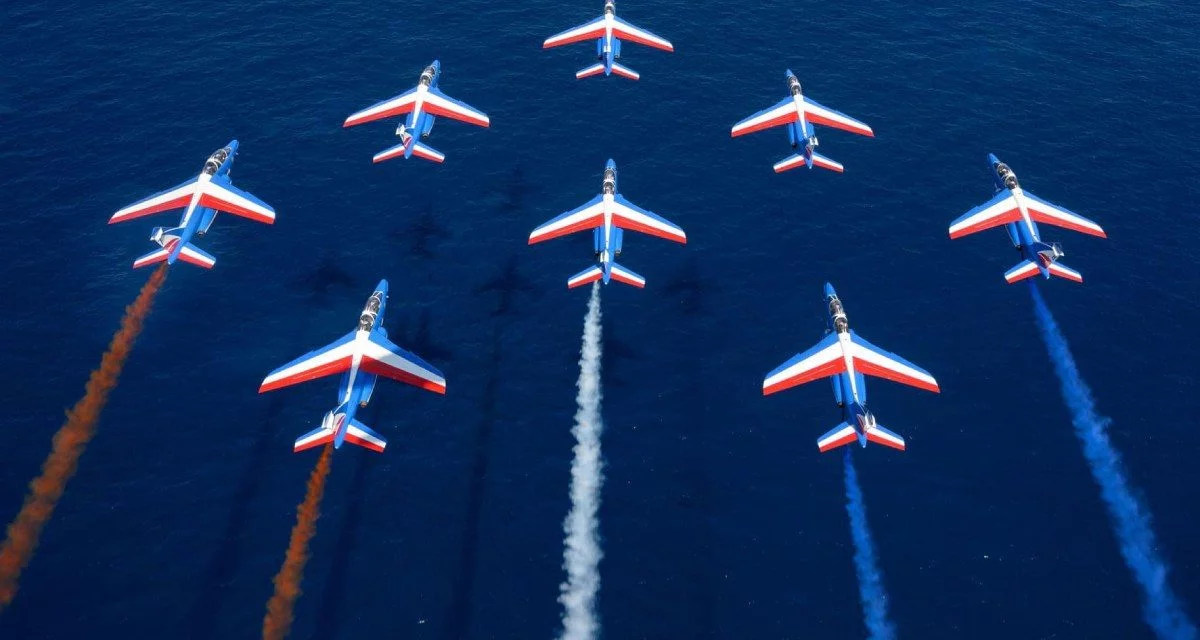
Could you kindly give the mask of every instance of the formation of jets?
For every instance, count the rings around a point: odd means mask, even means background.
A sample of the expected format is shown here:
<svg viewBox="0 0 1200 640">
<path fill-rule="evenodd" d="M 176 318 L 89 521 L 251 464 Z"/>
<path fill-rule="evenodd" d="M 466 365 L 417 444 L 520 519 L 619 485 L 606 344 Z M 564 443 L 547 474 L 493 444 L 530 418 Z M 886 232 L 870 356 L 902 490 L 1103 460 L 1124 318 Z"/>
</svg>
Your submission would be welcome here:
<svg viewBox="0 0 1200 640">
<path fill-rule="evenodd" d="M 382 320 L 389 287 L 384 279 L 366 302 L 355 330 L 335 342 L 276 369 L 263 380 L 260 393 L 339 373 L 338 405 L 325 415 L 320 426 L 295 440 L 295 452 L 330 443 L 336 448 L 346 441 L 381 453 L 387 440 L 354 418 L 357 409 L 368 405 L 380 375 L 444 395 L 446 379 L 436 368 L 389 341 Z M 905 439 L 880 425 L 867 407 L 866 376 L 879 377 L 938 393 L 938 383 L 927 371 L 866 341 L 850 329 L 845 310 L 831 284 L 824 285 L 830 320 L 826 337 L 768 374 L 763 381 L 764 396 L 821 378 L 831 378 L 835 398 L 844 420 L 817 440 L 822 453 L 858 440 L 862 447 L 871 442 L 904 451 Z M 236 139 L 210 156 L 197 177 L 116 211 L 108 222 L 116 223 L 172 209 L 185 209 L 176 228 L 155 227 L 150 238 L 160 247 L 134 261 L 134 268 L 178 260 L 206 268 L 214 267 L 215 258 L 192 244 L 192 239 L 208 232 L 219 210 L 268 224 L 274 223 L 275 210 L 256 197 L 233 186 L 229 174 L 238 146 Z M 1081 274 L 1057 261 L 1064 255 L 1059 244 L 1042 241 L 1036 224 L 1040 222 L 1104 238 L 1106 233 L 1094 222 L 1023 190 L 1010 167 L 988 154 L 996 195 L 949 225 L 951 240 L 1003 224 L 1023 260 L 1004 275 L 1009 284 L 1040 274 L 1082 282 Z M 643 289 L 647 279 L 615 262 L 623 250 L 624 231 L 630 230 L 685 244 L 687 234 L 677 225 L 628 201 L 617 190 L 617 165 L 610 158 L 605 167 L 599 196 L 536 227 L 529 235 L 529 245 L 591 229 L 596 264 L 567 279 L 568 289 L 611 280 Z M 400 143 L 374 155 L 373 161 L 416 157 L 442 164 L 446 155 L 424 143 L 439 116 L 486 128 L 491 122 L 485 113 L 440 91 L 441 64 L 436 59 L 422 71 L 414 88 L 348 116 L 344 128 L 397 116 L 406 116 L 394 131 Z M 783 125 L 794 153 L 774 164 L 776 174 L 803 166 L 843 173 L 844 165 L 818 152 L 817 124 L 873 138 L 875 132 L 865 123 L 804 96 L 797 76 L 789 68 L 785 76 L 788 95 L 782 101 L 733 125 L 732 138 Z M 601 17 L 545 39 L 543 49 L 595 39 L 597 62 L 575 73 L 577 78 L 614 74 L 637 81 L 641 75 L 620 63 L 623 40 L 670 52 L 675 49 L 670 41 L 616 16 L 615 2 L 606 0 Z"/>
</svg>

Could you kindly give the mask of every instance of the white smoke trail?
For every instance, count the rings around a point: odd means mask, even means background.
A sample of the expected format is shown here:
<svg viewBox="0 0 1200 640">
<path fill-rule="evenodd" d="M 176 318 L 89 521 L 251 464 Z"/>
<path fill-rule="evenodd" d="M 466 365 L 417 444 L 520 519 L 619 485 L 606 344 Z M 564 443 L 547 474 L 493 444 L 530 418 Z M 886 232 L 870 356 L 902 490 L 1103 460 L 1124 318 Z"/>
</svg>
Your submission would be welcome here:
<svg viewBox="0 0 1200 640">
<path fill-rule="evenodd" d="M 584 324 L 578 385 L 576 423 L 571 432 L 576 438 L 570 490 L 571 508 L 564 522 L 564 567 L 568 577 L 560 586 L 559 601 L 564 607 L 562 632 L 559 637 L 563 640 L 592 640 L 598 636 L 599 625 L 595 612 L 595 601 L 600 585 L 598 566 L 603 556 L 599 539 L 597 514 L 600 503 L 600 491 L 603 481 L 600 437 L 603 427 L 600 414 L 601 330 L 600 284 L 594 283 Z"/>
</svg>

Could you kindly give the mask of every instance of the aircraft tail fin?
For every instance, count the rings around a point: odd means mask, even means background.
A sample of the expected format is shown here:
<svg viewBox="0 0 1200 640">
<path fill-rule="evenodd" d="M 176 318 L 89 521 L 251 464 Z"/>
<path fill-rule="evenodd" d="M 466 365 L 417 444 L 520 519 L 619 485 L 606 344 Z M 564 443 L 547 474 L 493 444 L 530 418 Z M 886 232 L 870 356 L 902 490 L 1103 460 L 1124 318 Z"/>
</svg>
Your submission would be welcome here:
<svg viewBox="0 0 1200 640">
<path fill-rule="evenodd" d="M 1028 260 L 1024 260 L 1008 270 L 1005 274 L 1006 281 L 1011 284 L 1040 274 L 1038 267 L 1035 262 Z"/>
<path fill-rule="evenodd" d="M 206 269 L 211 269 L 215 264 L 216 258 L 189 242 L 183 245 L 178 254 L 178 259 L 183 261 Z"/>
<path fill-rule="evenodd" d="M 576 74 L 576 79 L 581 79 L 598 75 L 604 72 L 605 67 L 603 63 L 597 63 L 579 70 Z"/>
<path fill-rule="evenodd" d="M 842 164 L 814 151 L 812 153 L 812 164 L 814 166 L 830 170 L 839 173 L 843 173 L 844 167 Z"/>
<path fill-rule="evenodd" d="M 1083 283 L 1083 278 L 1080 272 L 1065 266 L 1058 262 L 1052 262 L 1047 268 L 1050 274 L 1057 277 L 1073 281 L 1079 283 Z"/>
<path fill-rule="evenodd" d="M 378 153 L 372 158 L 373 164 L 400 157 L 414 156 L 437 163 L 442 163 L 445 159 L 445 154 L 429 146 L 414 136 L 410 136 L 403 139 L 401 143 Z"/>
<path fill-rule="evenodd" d="M 568 288 L 576 288 L 600 280 L 603 275 L 603 271 L 599 265 L 594 265 L 576 274 L 568 279 Z"/>
<path fill-rule="evenodd" d="M 781 173 L 790 170 L 802 167 L 809 166 L 808 159 L 805 154 L 796 153 L 791 155 L 776 163 L 773 168 L 776 173 Z M 842 173 L 845 167 L 842 164 L 814 151 L 811 154 L 811 166 L 827 169 L 835 172 Z"/>
<path fill-rule="evenodd" d="M 854 442 L 858 437 L 855 428 L 846 422 L 842 422 L 831 430 L 819 438 L 817 442 L 819 451 L 823 453 Z"/>
<path fill-rule="evenodd" d="M 170 252 L 165 248 L 161 248 L 153 251 L 140 257 L 133 262 L 133 268 L 139 268 L 159 263 L 166 261 Z"/>
<path fill-rule="evenodd" d="M 323 425 L 299 437 L 295 441 L 293 451 L 298 452 L 330 443 L 334 440 L 335 431 Z"/>
<path fill-rule="evenodd" d="M 418 157 L 437 163 L 443 163 L 445 159 L 445 155 L 441 152 L 433 148 L 419 140 L 413 142 L 413 148 L 412 155 Z"/>
<path fill-rule="evenodd" d="M 867 428 L 865 436 L 868 441 L 902 451 L 905 451 L 905 441 L 902 437 L 878 424 L 873 425 L 875 426 Z"/>
<path fill-rule="evenodd" d="M 641 77 L 639 73 L 617 62 L 612 62 L 612 73 L 633 80 L 637 80 Z"/>
<path fill-rule="evenodd" d="M 614 262 L 609 262 L 609 273 L 610 279 L 619 282 L 638 288 L 644 288 L 646 282 L 644 277 Z"/>
<path fill-rule="evenodd" d="M 387 445 L 387 441 L 381 436 L 362 423 L 355 419 L 347 426 L 346 433 L 344 437 L 345 441 L 350 443 L 373 451 L 382 453 Z"/>
</svg>

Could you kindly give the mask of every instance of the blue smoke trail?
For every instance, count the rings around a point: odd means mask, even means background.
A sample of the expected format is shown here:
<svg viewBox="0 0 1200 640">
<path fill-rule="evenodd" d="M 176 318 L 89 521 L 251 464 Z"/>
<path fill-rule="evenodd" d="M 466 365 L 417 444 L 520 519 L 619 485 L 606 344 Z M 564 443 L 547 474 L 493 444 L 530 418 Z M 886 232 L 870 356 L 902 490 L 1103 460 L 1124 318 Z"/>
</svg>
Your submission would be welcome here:
<svg viewBox="0 0 1200 640">
<path fill-rule="evenodd" d="M 855 549 L 854 560 L 865 617 L 864 621 L 867 627 L 870 640 L 890 640 L 895 638 L 895 632 L 887 613 L 887 597 L 877 563 L 874 546 L 868 526 L 862 492 L 852 460 L 850 450 L 848 447 L 845 451 L 845 477 L 847 501 L 847 507 Z"/>
<path fill-rule="evenodd" d="M 1031 283 L 1030 288 L 1038 324 L 1060 382 L 1065 402 L 1071 414 L 1076 434 L 1082 442 L 1085 456 L 1113 522 L 1123 558 L 1144 594 L 1143 613 L 1146 622 L 1161 639 L 1196 639 L 1197 631 L 1168 584 L 1166 563 L 1156 553 L 1157 543 L 1147 511 L 1132 494 L 1122 468 L 1119 454 L 1112 447 L 1106 432 L 1110 420 L 1097 414 L 1091 391 L 1081 378 L 1067 343 L 1037 288 Z"/>
</svg>

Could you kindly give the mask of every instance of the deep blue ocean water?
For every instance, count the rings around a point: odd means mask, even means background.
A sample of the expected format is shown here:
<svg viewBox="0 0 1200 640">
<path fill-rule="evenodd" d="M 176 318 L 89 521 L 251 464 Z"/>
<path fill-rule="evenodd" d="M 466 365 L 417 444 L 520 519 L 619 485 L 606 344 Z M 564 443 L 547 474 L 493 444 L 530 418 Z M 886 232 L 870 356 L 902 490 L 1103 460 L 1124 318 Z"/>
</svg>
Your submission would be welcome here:
<svg viewBox="0 0 1200 640">
<path fill-rule="evenodd" d="M 223 215 L 200 245 L 219 259 L 214 271 L 175 266 L 75 476 L 0 627 L 0 638 L 235 638 L 256 636 L 314 455 L 292 455 L 291 442 L 335 403 L 332 381 L 256 395 L 265 372 L 346 332 L 378 278 L 390 279 L 389 334 L 447 373 L 447 397 L 383 383 L 362 419 L 390 439 L 386 455 L 345 448 L 336 456 L 292 637 L 545 638 L 556 632 L 578 351 L 586 295 L 562 284 L 591 260 L 587 236 L 527 248 L 531 227 L 594 196 L 606 158 L 617 160 L 624 195 L 688 229 L 688 246 L 628 235 L 622 263 L 649 278 L 646 290 L 605 289 L 605 469 L 600 614 L 606 638 L 862 638 L 839 455 L 819 455 L 813 440 L 839 420 L 824 383 L 761 398 L 761 375 L 822 336 L 821 284 L 834 282 L 859 333 L 933 371 L 944 388 L 937 396 L 877 380 L 869 389 L 879 420 L 909 439 L 904 455 L 877 447 L 855 452 L 895 625 L 902 638 L 1148 638 L 1138 598 L 1065 411 L 1024 290 L 1001 279 L 1017 257 L 1000 229 L 951 243 L 946 224 L 992 194 L 983 156 L 990 150 L 1014 167 L 1026 189 L 1101 222 L 1108 241 L 1045 228 L 1088 282 L 1041 284 L 1154 521 L 1173 585 L 1192 614 L 1200 613 L 1197 435 L 1197 162 L 1200 7 L 1189 3 L 1134 1 L 1072 6 L 1050 1 L 809 3 L 621 2 L 621 16 L 673 40 L 674 55 L 628 45 L 624 60 L 643 80 L 572 78 L 594 53 L 589 43 L 543 53 L 542 38 L 599 15 L 600 3 L 279 1 L 250 3 L 120 1 L 17 4 L 3 9 L 0 151 L 4 436 L 0 459 L 0 514 L 15 514 L 60 422 L 148 273 L 129 269 L 153 226 L 174 224 L 174 214 L 107 227 L 116 208 L 194 175 L 209 153 L 236 136 L 242 145 L 232 178 L 279 211 L 273 228 Z M 428 142 L 448 155 L 445 165 L 396 161 L 373 167 L 369 156 L 393 142 L 392 123 L 341 129 L 345 115 L 408 88 L 433 57 L 443 61 L 442 90 L 489 113 L 488 131 L 442 120 Z M 793 68 L 813 98 L 871 123 L 875 140 L 824 130 L 822 151 L 847 165 L 845 175 L 769 170 L 789 150 L 778 130 L 730 141 L 730 124 L 784 97 L 784 68 Z"/>
</svg>

